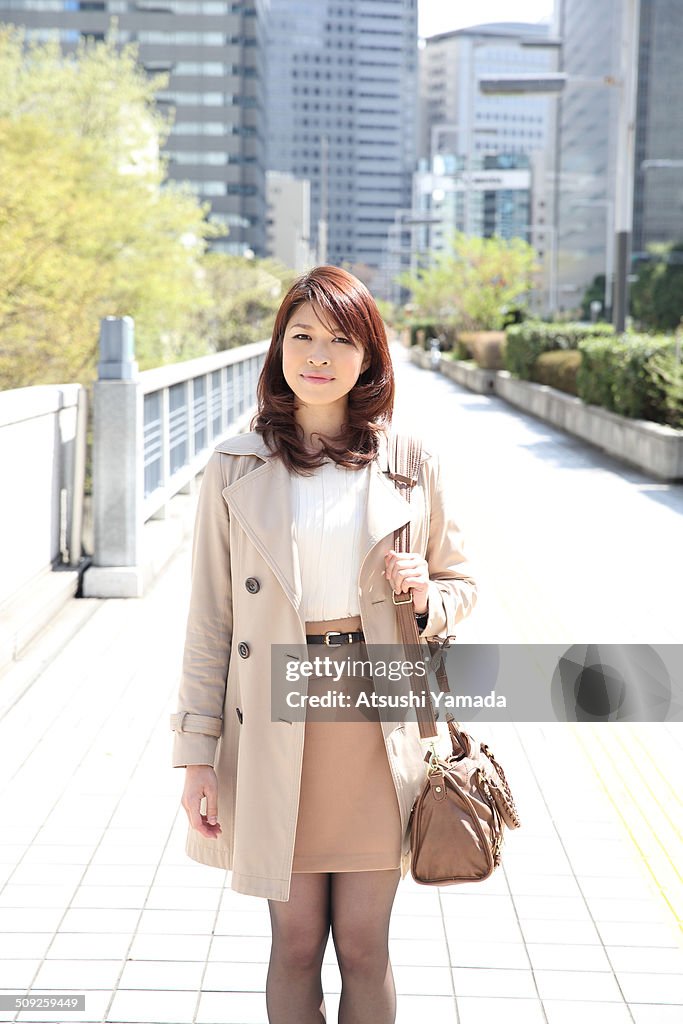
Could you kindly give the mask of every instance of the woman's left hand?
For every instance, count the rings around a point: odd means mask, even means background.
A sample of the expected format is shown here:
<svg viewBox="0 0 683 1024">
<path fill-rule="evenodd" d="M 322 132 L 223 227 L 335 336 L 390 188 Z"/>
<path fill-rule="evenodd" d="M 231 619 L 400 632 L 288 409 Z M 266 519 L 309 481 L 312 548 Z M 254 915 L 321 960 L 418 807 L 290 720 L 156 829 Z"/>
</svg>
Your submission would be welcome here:
<svg viewBox="0 0 683 1024">
<path fill-rule="evenodd" d="M 397 552 L 391 549 L 385 556 L 385 576 L 396 594 L 406 593 L 412 588 L 414 609 L 416 614 L 424 613 L 428 607 L 428 587 L 430 580 L 428 562 L 418 554 L 410 552 Z"/>
</svg>

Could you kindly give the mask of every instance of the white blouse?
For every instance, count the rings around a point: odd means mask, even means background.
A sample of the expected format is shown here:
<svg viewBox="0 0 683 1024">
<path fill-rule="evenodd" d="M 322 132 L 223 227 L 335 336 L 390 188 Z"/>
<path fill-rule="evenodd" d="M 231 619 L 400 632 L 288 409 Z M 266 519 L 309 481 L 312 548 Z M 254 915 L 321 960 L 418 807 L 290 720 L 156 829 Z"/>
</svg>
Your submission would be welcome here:
<svg viewBox="0 0 683 1024">
<path fill-rule="evenodd" d="M 369 465 L 360 470 L 350 470 L 328 460 L 310 476 L 291 475 L 292 498 L 295 534 L 299 555 L 303 593 L 301 613 L 304 621 L 323 621 L 354 616 L 360 612 L 357 588 L 361 559 L 364 551 Z"/>
</svg>

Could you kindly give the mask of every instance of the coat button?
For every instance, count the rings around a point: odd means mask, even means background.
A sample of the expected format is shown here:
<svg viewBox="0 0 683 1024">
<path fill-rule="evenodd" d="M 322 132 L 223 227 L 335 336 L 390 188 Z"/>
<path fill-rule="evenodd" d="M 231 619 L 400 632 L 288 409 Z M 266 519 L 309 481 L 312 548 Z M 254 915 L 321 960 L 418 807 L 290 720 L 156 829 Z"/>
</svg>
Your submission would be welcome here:
<svg viewBox="0 0 683 1024">
<path fill-rule="evenodd" d="M 247 591 L 252 594 L 256 594 L 260 589 L 260 583 L 256 578 L 250 577 L 246 579 L 245 584 Z"/>
<path fill-rule="evenodd" d="M 240 642 L 238 645 L 238 652 L 241 658 L 248 658 L 250 654 L 250 650 L 248 644 L 244 642 Z"/>
<path fill-rule="evenodd" d="M 240 708 L 236 706 L 235 710 L 240 723 L 241 725 L 243 722 L 243 714 Z"/>
</svg>

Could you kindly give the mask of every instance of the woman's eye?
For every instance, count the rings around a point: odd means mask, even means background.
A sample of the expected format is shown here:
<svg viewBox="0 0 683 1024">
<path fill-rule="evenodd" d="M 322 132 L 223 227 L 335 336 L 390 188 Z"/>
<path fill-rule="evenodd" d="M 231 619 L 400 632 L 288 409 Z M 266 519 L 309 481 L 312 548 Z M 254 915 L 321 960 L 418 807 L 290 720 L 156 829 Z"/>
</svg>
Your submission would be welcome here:
<svg viewBox="0 0 683 1024">
<path fill-rule="evenodd" d="M 341 336 L 333 339 L 335 341 L 340 341 L 346 344 L 353 344 L 349 339 Z M 297 334 L 293 337 L 296 339 L 302 338 L 310 341 L 310 337 L 306 334 Z"/>
</svg>

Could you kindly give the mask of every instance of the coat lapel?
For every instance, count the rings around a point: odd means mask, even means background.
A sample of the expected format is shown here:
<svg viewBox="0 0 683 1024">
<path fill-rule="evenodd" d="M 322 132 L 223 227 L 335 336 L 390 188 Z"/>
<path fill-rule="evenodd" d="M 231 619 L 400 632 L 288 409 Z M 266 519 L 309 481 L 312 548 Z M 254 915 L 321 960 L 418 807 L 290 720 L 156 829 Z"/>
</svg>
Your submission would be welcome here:
<svg viewBox="0 0 683 1024">
<path fill-rule="evenodd" d="M 281 460 L 272 456 L 260 435 L 250 432 L 227 440 L 216 447 L 219 452 L 241 455 L 252 454 L 264 460 L 262 465 L 240 477 L 223 490 L 223 494 L 230 510 L 254 545 L 280 581 L 295 609 L 299 611 L 302 598 L 301 572 L 294 528 L 290 477 Z M 373 546 L 410 520 L 410 506 L 387 475 L 388 464 L 386 435 L 381 434 L 379 456 L 370 464 L 365 529 L 366 545 L 361 554 L 361 564 Z"/>
</svg>

